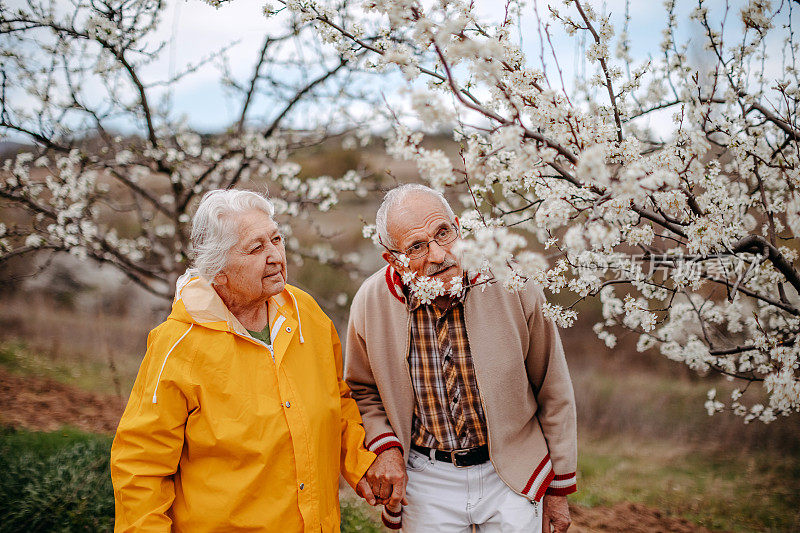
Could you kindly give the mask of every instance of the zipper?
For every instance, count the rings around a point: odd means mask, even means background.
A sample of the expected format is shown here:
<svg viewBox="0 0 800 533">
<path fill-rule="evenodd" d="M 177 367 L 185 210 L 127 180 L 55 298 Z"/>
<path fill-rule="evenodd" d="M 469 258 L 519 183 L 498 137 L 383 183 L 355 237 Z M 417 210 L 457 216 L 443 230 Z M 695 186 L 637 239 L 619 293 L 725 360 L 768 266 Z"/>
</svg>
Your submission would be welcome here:
<svg viewBox="0 0 800 533">
<path fill-rule="evenodd" d="M 269 350 L 269 354 L 272 358 L 272 362 L 275 363 L 275 350 L 272 345 L 254 338 L 249 335 L 243 335 L 234 331 L 233 334 L 251 342 L 253 342 Z"/>
<path fill-rule="evenodd" d="M 509 483 L 505 480 L 498 470 L 494 462 L 492 457 L 491 432 L 488 421 L 486 422 L 487 434 L 487 445 L 489 452 L 489 459 L 495 471 L 498 476 L 512 491 L 523 496 L 528 497 L 513 489 Z M 487 410 L 485 404 L 482 393 L 480 391 L 480 383 L 478 379 L 477 371 L 475 374 L 476 381 L 478 385 L 478 392 L 480 401 L 484 412 L 484 416 L 486 417 Z"/>
<path fill-rule="evenodd" d="M 513 488 L 501 474 L 497 468 L 492 458 L 491 431 L 489 427 L 488 420 L 486 425 L 487 429 L 487 446 L 489 450 L 489 459 L 498 477 L 505 483 L 507 487 L 515 493 L 526 498 L 526 500 L 529 496 L 521 493 Z M 480 384 L 478 381 L 479 396 L 484 412 L 485 417 L 487 412 L 483 397 L 480 391 Z M 536 500 L 531 500 L 536 506 Z M 476 371 L 476 373 L 476 383 L 478 380 Z M 537 515 L 538 517 L 538 510 Z"/>
<path fill-rule="evenodd" d="M 266 348 L 267 348 L 271 355 L 273 362 L 275 361 L 274 355 L 274 351 L 272 343 L 268 344 L 265 343 L 248 335 L 246 336 L 233 331 L 233 333 L 241 338 L 257 344 Z"/>
<path fill-rule="evenodd" d="M 270 333 L 270 344 L 265 343 L 248 335 L 246 336 L 233 331 L 233 333 L 243 338 L 267 348 L 270 353 L 271 358 L 274 364 L 275 363 L 274 344 L 275 336 L 280 329 L 280 327 L 286 319 L 283 315 L 278 315 L 272 329 Z"/>
<path fill-rule="evenodd" d="M 406 330 L 407 334 L 406 336 L 405 361 L 405 367 L 412 393 L 412 411 L 410 433 L 409 438 L 408 453 L 410 453 L 411 437 L 413 430 L 414 404 L 413 406 L 414 388 L 413 380 L 411 374 L 409 361 L 411 338 L 411 332 L 412 314 L 408 312 L 407 326 Z"/>
</svg>

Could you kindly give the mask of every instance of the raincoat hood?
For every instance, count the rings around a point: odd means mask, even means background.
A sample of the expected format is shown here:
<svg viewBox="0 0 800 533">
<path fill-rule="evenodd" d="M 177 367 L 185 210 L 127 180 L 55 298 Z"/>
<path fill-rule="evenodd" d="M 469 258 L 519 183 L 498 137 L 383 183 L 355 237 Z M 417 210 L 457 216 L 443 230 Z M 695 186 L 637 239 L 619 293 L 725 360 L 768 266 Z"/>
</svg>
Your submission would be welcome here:
<svg viewBox="0 0 800 533">
<path fill-rule="evenodd" d="M 194 269 L 189 269 L 179 277 L 176 283 L 176 290 L 170 318 L 186 323 L 199 325 L 210 329 L 238 334 L 245 337 L 249 337 L 248 331 L 227 307 L 212 285 Z M 301 320 L 297 301 L 286 285 L 282 292 L 271 297 L 268 302 L 269 324 L 275 324 L 277 315 L 277 310 L 290 303 L 294 308 L 298 324 L 299 343 L 304 343 Z M 274 333 L 270 338 L 275 338 Z"/>
</svg>

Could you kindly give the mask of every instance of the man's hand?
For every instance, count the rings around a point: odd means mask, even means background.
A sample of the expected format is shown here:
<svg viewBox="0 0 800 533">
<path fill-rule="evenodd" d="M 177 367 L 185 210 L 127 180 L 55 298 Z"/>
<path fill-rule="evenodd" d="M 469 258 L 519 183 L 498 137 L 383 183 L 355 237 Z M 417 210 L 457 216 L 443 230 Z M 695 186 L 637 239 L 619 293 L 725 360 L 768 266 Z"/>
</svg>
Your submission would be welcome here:
<svg viewBox="0 0 800 533">
<path fill-rule="evenodd" d="M 379 454 L 364 476 L 367 481 L 378 504 L 388 505 L 391 509 L 398 509 L 401 503 L 406 505 L 405 491 L 407 477 L 404 460 L 400 448 L 394 447 L 386 450 Z"/>
<path fill-rule="evenodd" d="M 567 531 L 571 523 L 570 514 L 566 496 L 558 496 L 545 494 L 543 498 L 543 533 L 563 533 Z"/>
</svg>

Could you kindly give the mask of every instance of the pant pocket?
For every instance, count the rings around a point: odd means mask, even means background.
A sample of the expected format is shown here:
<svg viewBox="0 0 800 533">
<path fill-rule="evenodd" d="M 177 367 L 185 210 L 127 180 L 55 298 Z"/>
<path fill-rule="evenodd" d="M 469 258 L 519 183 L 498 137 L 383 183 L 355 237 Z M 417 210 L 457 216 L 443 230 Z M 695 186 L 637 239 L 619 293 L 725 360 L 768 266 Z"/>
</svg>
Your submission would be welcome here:
<svg viewBox="0 0 800 533">
<path fill-rule="evenodd" d="M 407 468 L 412 471 L 419 472 L 423 471 L 429 468 L 432 462 L 430 458 L 412 449 L 409 453 L 407 464 Z"/>
</svg>

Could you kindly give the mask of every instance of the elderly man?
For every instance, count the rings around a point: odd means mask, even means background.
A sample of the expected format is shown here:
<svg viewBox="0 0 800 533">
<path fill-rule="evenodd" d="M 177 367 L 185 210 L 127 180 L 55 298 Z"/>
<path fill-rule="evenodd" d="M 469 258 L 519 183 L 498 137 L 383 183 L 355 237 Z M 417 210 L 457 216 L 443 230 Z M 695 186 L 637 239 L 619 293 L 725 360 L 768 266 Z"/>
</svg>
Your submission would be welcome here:
<svg viewBox="0 0 800 533">
<path fill-rule="evenodd" d="M 287 265 L 283 238 L 273 219 L 274 207 L 265 197 L 251 191 L 217 190 L 204 195 L 193 220 L 192 235 L 196 266 L 179 279 L 172 311 L 167 320 L 150 332 L 147 350 L 111 450 L 111 470 L 116 506 L 115 531 L 188 531 L 339 532 L 339 478 L 340 474 L 371 503 L 375 502 L 364 475 L 376 457 L 364 448 L 364 432 L 358 411 L 342 378 L 340 343 L 333 325 L 311 296 L 287 283 Z"/>
<path fill-rule="evenodd" d="M 481 531 L 524 532 L 567 531 L 570 521 L 566 495 L 575 491 L 577 454 L 575 405 L 570 377 L 556 326 L 541 313 L 545 299 L 541 289 L 528 282 L 521 292 L 510 293 L 496 282 L 470 288 L 470 274 L 463 271 L 453 248 L 459 237 L 459 223 L 442 194 L 421 185 L 404 185 L 388 192 L 377 214 L 378 231 L 389 265 L 366 280 L 353 300 L 348 330 L 345 376 L 365 422 L 367 448 L 379 455 L 367 478 L 377 498 L 386 505 L 382 519 L 388 527 L 405 531 L 466 532 L 474 525 Z M 426 305 L 401 280 L 411 274 L 436 278 L 449 286 L 452 278 L 463 279 L 463 289 L 455 296 L 441 296 Z"/>
</svg>

